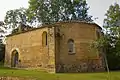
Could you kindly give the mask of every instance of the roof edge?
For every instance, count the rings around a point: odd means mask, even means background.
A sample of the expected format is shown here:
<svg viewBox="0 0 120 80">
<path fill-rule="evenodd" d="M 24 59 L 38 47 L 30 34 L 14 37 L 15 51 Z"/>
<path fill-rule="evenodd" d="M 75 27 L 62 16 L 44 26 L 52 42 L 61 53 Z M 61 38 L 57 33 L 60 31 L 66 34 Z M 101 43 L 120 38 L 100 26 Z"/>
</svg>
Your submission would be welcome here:
<svg viewBox="0 0 120 80">
<path fill-rule="evenodd" d="M 79 23 L 90 24 L 95 25 L 101 29 L 102 29 L 99 25 L 93 22 L 80 21 L 75 21 L 71 20 L 73 21 L 60 21 L 55 23 L 49 24 L 45 24 L 41 26 L 37 27 L 39 28 L 34 28 L 30 30 L 26 31 L 19 32 L 14 34 L 7 35 L 6 37 L 10 37 L 16 35 L 28 32 L 40 29 L 48 27 L 55 27 L 52 25 L 55 25 L 63 23 Z"/>
</svg>

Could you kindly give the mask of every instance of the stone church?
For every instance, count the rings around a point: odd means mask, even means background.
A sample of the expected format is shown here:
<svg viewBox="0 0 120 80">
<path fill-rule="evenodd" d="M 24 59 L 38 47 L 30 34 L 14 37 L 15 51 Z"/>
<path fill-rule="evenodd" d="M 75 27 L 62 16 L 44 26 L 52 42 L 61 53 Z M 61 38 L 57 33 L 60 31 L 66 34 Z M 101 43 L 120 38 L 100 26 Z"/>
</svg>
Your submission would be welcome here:
<svg viewBox="0 0 120 80">
<path fill-rule="evenodd" d="M 16 34 L 10 35 L 7 36 L 6 43 L 5 63 L 4 65 L 8 67 L 23 68 L 38 68 L 43 69 L 49 72 L 56 72 L 54 73 L 63 72 L 86 72 L 103 71 L 104 69 L 104 61 L 102 55 L 103 54 L 96 49 L 93 48 L 92 49 L 90 45 L 101 36 L 101 27 L 94 23 L 91 23 L 79 21 L 69 21 L 67 22 L 59 22 L 49 25 L 44 25 L 41 27 L 37 28 L 27 31 Z"/>
</svg>

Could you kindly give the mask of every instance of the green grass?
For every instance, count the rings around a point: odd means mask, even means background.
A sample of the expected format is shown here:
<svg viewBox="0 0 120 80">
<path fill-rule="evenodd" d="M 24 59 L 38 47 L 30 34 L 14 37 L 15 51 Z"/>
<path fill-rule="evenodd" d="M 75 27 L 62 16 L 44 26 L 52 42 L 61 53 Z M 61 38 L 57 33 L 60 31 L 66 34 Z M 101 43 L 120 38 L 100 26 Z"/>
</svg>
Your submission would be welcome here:
<svg viewBox="0 0 120 80">
<path fill-rule="evenodd" d="M 33 70 L 28 70 L 14 69 L 1 67 L 0 70 L 0 76 L 11 76 L 15 77 L 13 76 L 17 77 L 15 76 L 20 77 L 26 77 L 35 78 L 37 80 L 108 80 L 107 77 L 107 75 L 108 77 L 107 72 L 97 73 L 63 73 L 51 74 L 43 71 Z M 110 72 L 110 77 L 111 79 L 109 80 L 120 80 L 120 72 L 118 71 L 116 72 Z"/>
</svg>

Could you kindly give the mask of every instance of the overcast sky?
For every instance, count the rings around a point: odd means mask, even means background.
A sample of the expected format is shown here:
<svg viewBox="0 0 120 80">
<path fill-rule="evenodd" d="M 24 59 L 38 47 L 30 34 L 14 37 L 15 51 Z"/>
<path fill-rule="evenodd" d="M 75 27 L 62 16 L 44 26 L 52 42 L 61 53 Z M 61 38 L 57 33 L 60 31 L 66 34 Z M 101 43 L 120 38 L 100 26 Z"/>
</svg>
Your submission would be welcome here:
<svg viewBox="0 0 120 80">
<path fill-rule="evenodd" d="M 98 17 L 98 19 L 94 21 L 99 25 L 102 26 L 103 24 L 104 15 L 108 9 L 110 5 L 116 2 L 120 4 L 120 0 L 87 0 L 88 6 L 90 7 L 89 12 L 89 14 L 93 16 L 93 19 L 97 17 Z M 1 0 L 0 5 L 0 21 L 3 21 L 5 16 L 6 11 L 13 9 L 16 9 L 22 7 L 28 8 L 28 0 Z"/>
<path fill-rule="evenodd" d="M 120 0 L 87 0 L 89 7 L 90 5 L 89 14 L 93 16 L 93 19 L 97 17 L 98 17 L 98 19 L 94 21 L 101 26 L 103 25 L 103 20 L 105 16 L 104 16 L 107 11 L 108 10 L 110 5 L 115 3 L 115 2 L 119 4 L 120 4 Z"/>
</svg>

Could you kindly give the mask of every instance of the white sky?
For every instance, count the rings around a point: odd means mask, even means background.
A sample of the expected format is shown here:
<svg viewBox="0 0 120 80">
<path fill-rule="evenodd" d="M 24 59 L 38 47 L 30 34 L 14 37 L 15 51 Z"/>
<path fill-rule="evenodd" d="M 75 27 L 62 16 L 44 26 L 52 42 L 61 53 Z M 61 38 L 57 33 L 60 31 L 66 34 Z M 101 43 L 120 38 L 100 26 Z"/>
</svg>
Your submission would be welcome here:
<svg viewBox="0 0 120 80">
<path fill-rule="evenodd" d="M 6 13 L 8 10 L 16 9 L 22 7 L 28 8 L 28 0 L 1 0 L 0 5 L 0 21 L 3 21 Z"/>
<path fill-rule="evenodd" d="M 98 17 L 98 19 L 94 21 L 101 26 L 103 25 L 104 14 L 105 14 L 110 5 L 116 2 L 120 4 L 120 0 L 87 0 L 89 7 L 90 5 L 89 14 L 93 16 L 93 19 L 97 17 Z M 5 16 L 6 11 L 13 9 L 16 9 L 22 7 L 28 8 L 28 0 L 1 0 L 0 5 L 0 21 L 3 21 Z"/>
<path fill-rule="evenodd" d="M 107 11 L 108 10 L 110 5 L 115 3 L 115 2 L 119 4 L 120 6 L 120 0 L 87 0 L 89 7 L 90 5 L 89 14 L 93 16 L 93 18 L 99 17 L 98 18 L 98 19 L 94 21 L 99 25 L 102 26 L 103 24 L 103 20 L 105 16 L 104 16 Z"/>
</svg>

